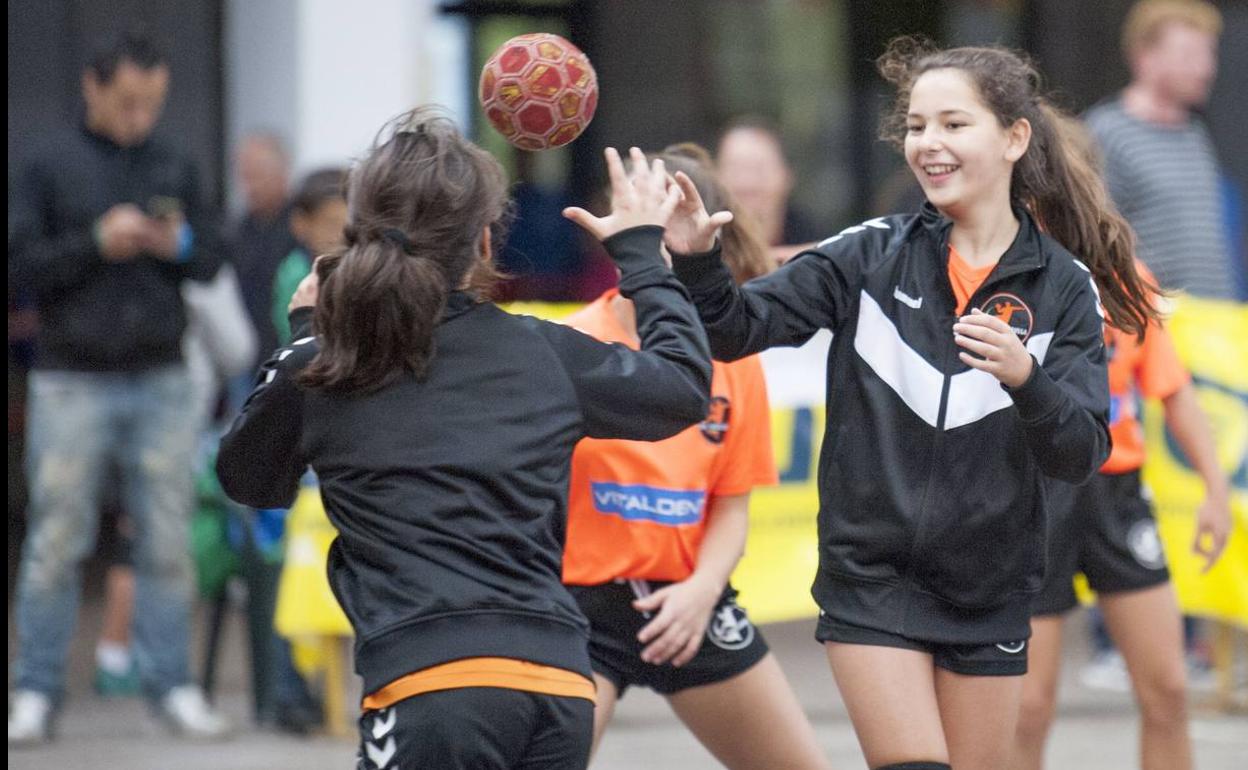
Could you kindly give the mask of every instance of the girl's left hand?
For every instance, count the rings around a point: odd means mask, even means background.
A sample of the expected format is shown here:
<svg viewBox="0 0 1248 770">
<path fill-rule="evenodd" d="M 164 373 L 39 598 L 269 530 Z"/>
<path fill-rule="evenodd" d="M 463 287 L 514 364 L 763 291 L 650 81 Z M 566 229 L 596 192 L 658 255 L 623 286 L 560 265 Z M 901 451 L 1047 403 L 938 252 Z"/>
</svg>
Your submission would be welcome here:
<svg viewBox="0 0 1248 770">
<path fill-rule="evenodd" d="M 1031 375 L 1033 359 L 1012 329 L 1005 322 L 976 308 L 968 315 L 964 316 L 953 326 L 955 342 L 964 349 L 959 355 L 960 359 L 970 367 L 989 373 L 1007 387 L 1014 388 L 1021 386 Z"/>
<path fill-rule="evenodd" d="M 1208 495 L 1197 511 L 1197 531 L 1192 547 L 1192 552 L 1206 560 L 1201 574 L 1208 572 L 1216 563 L 1225 547 L 1231 530 L 1232 522 L 1229 497 L 1227 492 L 1216 492 Z"/>
<path fill-rule="evenodd" d="M 723 590 L 695 577 L 667 586 L 646 597 L 635 600 L 632 605 L 638 611 L 657 614 L 638 634 L 639 641 L 646 645 L 640 657 L 646 663 L 660 665 L 670 661 L 673 666 L 680 667 L 694 658 L 701 646 L 714 608 Z"/>
<path fill-rule="evenodd" d="M 720 228 L 733 220 L 733 214 L 728 211 L 720 211 L 709 215 L 693 181 L 681 170 L 675 174 L 674 181 L 683 193 L 683 200 L 677 205 L 665 231 L 664 240 L 669 251 L 676 254 L 687 255 L 710 251 L 714 246 Z"/>
</svg>

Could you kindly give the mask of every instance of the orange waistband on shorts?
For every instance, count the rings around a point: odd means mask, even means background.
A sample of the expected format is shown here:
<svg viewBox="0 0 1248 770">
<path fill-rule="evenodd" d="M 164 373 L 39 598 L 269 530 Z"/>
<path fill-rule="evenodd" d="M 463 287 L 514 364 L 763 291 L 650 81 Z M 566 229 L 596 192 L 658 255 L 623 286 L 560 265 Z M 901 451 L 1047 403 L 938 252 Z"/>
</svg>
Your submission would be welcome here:
<svg viewBox="0 0 1248 770">
<path fill-rule="evenodd" d="M 472 687 L 494 687 L 567 697 L 577 697 L 595 701 L 595 686 L 592 680 L 575 672 L 522 660 L 496 657 L 474 657 L 437 665 L 402 676 L 365 697 L 362 704 L 364 710 L 383 709 L 407 698 L 434 691 Z"/>
</svg>

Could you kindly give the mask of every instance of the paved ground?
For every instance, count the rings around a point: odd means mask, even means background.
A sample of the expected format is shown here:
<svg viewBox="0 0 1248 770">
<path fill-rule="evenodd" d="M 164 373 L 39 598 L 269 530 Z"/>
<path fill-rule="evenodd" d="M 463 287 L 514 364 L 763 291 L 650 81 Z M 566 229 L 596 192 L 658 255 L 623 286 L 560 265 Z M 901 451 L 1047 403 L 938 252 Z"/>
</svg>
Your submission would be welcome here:
<svg viewBox="0 0 1248 770">
<path fill-rule="evenodd" d="M 325 738 L 298 740 L 267 732 L 244 729 L 229 743 L 193 746 L 165 736 L 138 701 L 102 701 L 89 692 L 89 647 L 81 640 L 76 643 L 71 702 L 55 745 L 34 751 L 8 752 L 9 767 L 18 770 L 54 768 L 61 770 L 218 770 L 225 767 L 237 770 L 337 770 L 353 767 L 354 746 L 347 741 Z M 1086 656 L 1080 624 L 1070 624 L 1066 672 L 1058 724 L 1052 737 L 1048 768 L 1067 770 L 1098 770 L 1135 767 L 1136 731 L 1134 711 L 1128 695 L 1092 691 L 1079 687 L 1072 674 Z M 598 769 L 695 770 L 719 766 L 683 729 L 660 698 L 634 690 L 624 699 L 593 767 Z M 811 623 L 791 623 L 765 627 L 766 634 L 816 728 L 822 745 L 838 770 L 864 769 L 844 707 L 836 693 L 820 647 L 811 640 Z M 1206 770 L 1248 769 L 1248 717 L 1220 716 L 1200 707 L 1198 695 L 1192 726 L 1199 768 Z M 245 724 L 248 712 L 241 620 L 235 618 L 227 633 L 227 653 L 221 674 L 221 705 L 239 724 Z M 89 608 L 82 626 L 89 630 L 96 624 Z"/>
</svg>

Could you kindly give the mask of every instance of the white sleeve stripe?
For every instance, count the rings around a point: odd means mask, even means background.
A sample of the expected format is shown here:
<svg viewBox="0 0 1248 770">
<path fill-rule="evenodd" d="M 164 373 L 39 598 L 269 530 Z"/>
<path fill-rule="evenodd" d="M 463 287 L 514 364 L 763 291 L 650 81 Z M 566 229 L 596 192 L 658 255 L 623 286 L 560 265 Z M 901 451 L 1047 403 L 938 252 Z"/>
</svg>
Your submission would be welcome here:
<svg viewBox="0 0 1248 770">
<path fill-rule="evenodd" d="M 858 225 L 854 225 L 846 228 L 836 235 L 819 242 L 815 248 L 821 248 L 827 245 L 837 242 L 847 235 L 854 234 L 865 231 L 868 228 L 888 230 L 892 227 L 885 221 L 885 217 L 878 217 L 866 221 Z"/>
</svg>

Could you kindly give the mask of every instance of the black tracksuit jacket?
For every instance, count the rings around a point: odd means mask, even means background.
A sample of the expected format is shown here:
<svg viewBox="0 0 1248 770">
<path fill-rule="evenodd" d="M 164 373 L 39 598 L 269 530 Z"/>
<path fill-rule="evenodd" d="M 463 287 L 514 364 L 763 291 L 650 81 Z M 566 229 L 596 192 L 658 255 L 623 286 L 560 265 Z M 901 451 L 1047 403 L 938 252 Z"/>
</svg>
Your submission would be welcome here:
<svg viewBox="0 0 1248 770">
<path fill-rule="evenodd" d="M 707 343 L 688 296 L 659 256 L 662 228 L 640 226 L 612 236 L 605 244 L 622 271 L 621 292 L 635 301 L 642 350 L 605 344 L 566 326 L 511 314 L 459 292 L 453 293 L 435 336 L 436 351 L 424 383 L 406 376 L 370 395 L 347 398 L 301 388 L 294 377 L 317 353 L 317 340 L 308 336 L 277 352 L 262 370 L 257 387 L 221 445 L 217 467 L 224 489 L 234 500 L 256 507 L 289 506 L 307 465 L 316 471 L 326 512 L 338 532 L 327 564 L 332 589 L 356 631 L 356 667 L 369 693 L 403 675 L 452 660 L 483 655 L 516 658 L 591 675 L 587 623 L 560 580 L 570 462 L 574 446 L 584 436 L 656 440 L 670 436 L 706 417 L 711 373 Z"/>
<path fill-rule="evenodd" d="M 222 256 L 215 217 L 203 200 L 194 163 L 161 140 L 153 137 L 134 147 L 122 147 L 84 127 L 51 133 L 21 168 L 10 195 L 9 236 L 10 279 L 34 291 L 39 317 L 37 368 L 94 372 L 136 372 L 180 362 L 186 314 L 180 292 L 184 279 L 209 280 L 216 273 Z M 102 257 L 93 236 L 93 225 L 113 206 L 127 202 L 146 210 L 159 197 L 178 201 L 194 236 L 189 258 L 175 262 L 144 254 L 125 262 L 109 262 Z"/>
<path fill-rule="evenodd" d="M 827 425 L 818 469 L 820 565 L 812 592 L 823 611 L 840 621 L 931 642 L 985 644 L 1029 637 L 1029 596 L 1039 590 L 1043 573 L 1046 476 L 1075 484 L 1089 478 L 1109 455 L 1108 392 L 1101 308 L 1089 271 L 1019 210 L 1019 235 L 969 303 L 1006 319 L 1038 362 L 1030 379 L 1016 390 L 1005 389 L 990 375 L 962 364 L 954 341 L 955 299 L 947 274 L 949 220 L 927 204 L 919 214 L 876 219 L 855 226 L 801 254 L 774 273 L 737 288 L 716 253 L 678 258 L 675 271 L 691 292 L 717 359 L 733 360 L 774 346 L 799 345 L 823 327 L 834 331 L 827 372 Z"/>
</svg>

